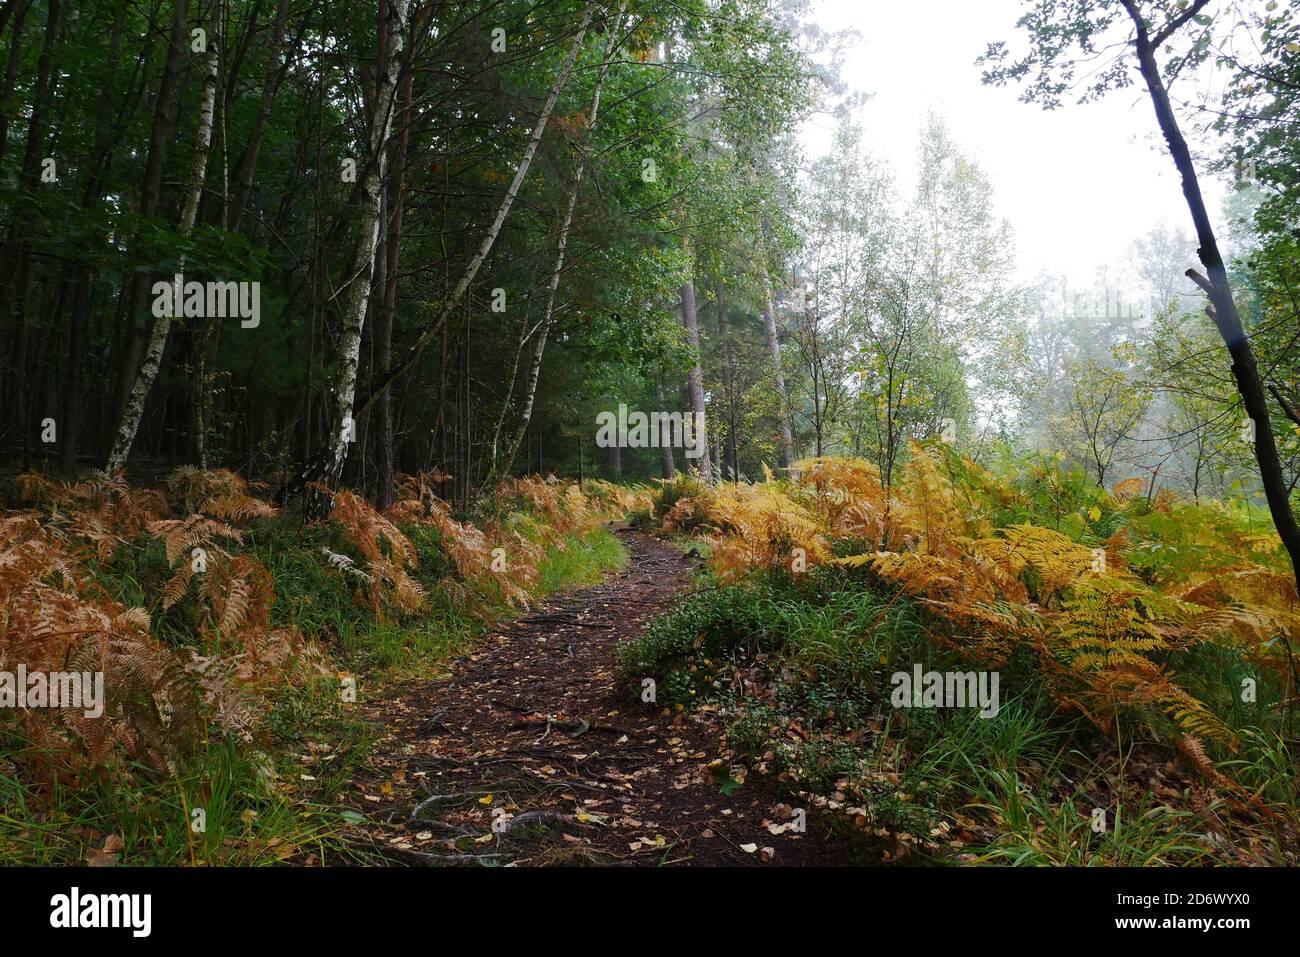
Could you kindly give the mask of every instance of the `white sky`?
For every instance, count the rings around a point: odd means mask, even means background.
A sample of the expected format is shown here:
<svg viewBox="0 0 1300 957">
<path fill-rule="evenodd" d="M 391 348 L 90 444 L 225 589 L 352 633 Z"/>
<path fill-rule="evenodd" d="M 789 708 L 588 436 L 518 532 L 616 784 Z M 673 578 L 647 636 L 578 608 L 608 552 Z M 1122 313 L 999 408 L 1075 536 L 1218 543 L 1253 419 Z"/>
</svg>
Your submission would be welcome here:
<svg viewBox="0 0 1300 957">
<path fill-rule="evenodd" d="M 888 163 L 901 187 L 911 190 L 918 137 L 927 108 L 944 114 L 957 145 L 985 171 L 993 184 L 995 209 L 1014 229 L 1018 278 L 1029 282 L 1041 268 L 1088 283 L 1099 266 L 1121 264 L 1132 241 L 1162 223 L 1192 231 L 1177 177 L 1157 131 L 1153 110 L 1140 83 L 1082 107 L 1069 98 L 1056 112 L 1020 102 L 1017 87 L 984 87 L 975 61 L 990 41 L 1007 40 L 1013 50 L 1023 45 L 1023 31 L 1014 26 L 1026 4 L 1015 0 L 812 0 L 812 18 L 826 31 L 857 28 L 862 40 L 846 52 L 842 74 L 851 89 L 872 95 L 857 113 L 867 149 Z M 836 119 L 819 115 L 800 133 L 809 160 L 825 152 Z M 1205 179 L 1202 184 L 1211 211 L 1217 211 L 1225 194 L 1221 182 Z"/>
</svg>

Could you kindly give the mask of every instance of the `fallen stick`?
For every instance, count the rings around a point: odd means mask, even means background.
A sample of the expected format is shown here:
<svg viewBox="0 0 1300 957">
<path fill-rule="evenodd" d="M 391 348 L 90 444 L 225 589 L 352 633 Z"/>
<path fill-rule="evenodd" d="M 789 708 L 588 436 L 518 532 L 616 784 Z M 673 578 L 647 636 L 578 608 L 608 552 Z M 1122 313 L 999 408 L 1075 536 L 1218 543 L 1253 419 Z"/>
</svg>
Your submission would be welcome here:
<svg viewBox="0 0 1300 957">
<path fill-rule="evenodd" d="M 410 812 L 409 820 L 417 820 L 419 814 L 426 806 L 436 803 L 437 809 L 441 809 L 445 804 L 458 803 L 493 794 L 495 789 L 463 792 L 456 794 L 434 794 L 419 802 Z M 501 786 L 515 782 L 517 779 L 512 778 L 501 782 Z"/>
<path fill-rule="evenodd" d="M 509 819 L 500 828 L 498 834 L 503 836 L 509 834 L 517 828 L 528 824 L 541 823 L 568 823 L 573 820 L 572 816 L 560 812 L 540 810 L 536 810 L 523 813 Z"/>
<path fill-rule="evenodd" d="M 570 732 L 586 733 L 588 731 L 600 731 L 615 734 L 627 734 L 628 732 L 624 729 L 609 725 L 591 724 L 583 720 L 569 721 L 559 721 L 552 719 L 532 719 L 514 723 L 510 726 L 510 730 L 521 730 L 529 728 L 544 728 L 549 732 L 552 728 Z"/>
</svg>

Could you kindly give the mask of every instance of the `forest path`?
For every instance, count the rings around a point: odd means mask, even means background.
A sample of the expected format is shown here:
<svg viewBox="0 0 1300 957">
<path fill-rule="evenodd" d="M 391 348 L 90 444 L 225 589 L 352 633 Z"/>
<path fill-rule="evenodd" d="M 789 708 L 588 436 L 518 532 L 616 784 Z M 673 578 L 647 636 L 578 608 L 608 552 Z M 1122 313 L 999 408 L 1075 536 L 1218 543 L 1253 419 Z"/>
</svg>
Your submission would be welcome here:
<svg viewBox="0 0 1300 957">
<path fill-rule="evenodd" d="M 529 614 L 493 632 L 439 682 L 411 683 L 376 707 L 374 716 L 390 730 L 369 763 L 376 778 L 367 787 L 370 836 L 383 858 L 401 863 L 732 865 L 848 863 L 846 848 L 830 837 L 825 824 L 809 812 L 806 833 L 770 833 L 769 825 L 789 822 L 790 812 L 756 776 L 724 795 L 729 764 L 716 714 L 704 709 L 676 715 L 640 702 L 617 678 L 616 645 L 639 634 L 646 622 L 688 586 L 697 565 L 670 547 L 634 530 L 618 531 L 630 554 L 627 566 L 596 586 L 557 595 Z"/>
</svg>

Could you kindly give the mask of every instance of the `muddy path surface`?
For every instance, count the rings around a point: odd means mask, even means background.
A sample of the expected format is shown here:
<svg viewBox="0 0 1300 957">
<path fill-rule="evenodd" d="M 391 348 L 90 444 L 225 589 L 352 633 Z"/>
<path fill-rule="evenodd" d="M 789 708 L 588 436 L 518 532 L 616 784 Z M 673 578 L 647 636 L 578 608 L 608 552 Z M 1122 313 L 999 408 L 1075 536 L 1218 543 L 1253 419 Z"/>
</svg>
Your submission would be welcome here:
<svg viewBox="0 0 1300 957">
<path fill-rule="evenodd" d="M 704 865 L 763 866 L 850 863 L 848 848 L 832 837 L 824 821 L 809 813 L 803 833 L 791 827 L 789 802 L 752 776 L 739 787 L 728 783 L 731 756 L 725 749 L 718 717 L 708 710 L 677 714 L 641 701 L 617 675 L 616 646 L 639 635 L 647 621 L 687 589 L 698 562 L 635 530 L 618 531 L 630 554 L 627 566 L 596 586 L 554 596 L 528 615 L 499 628 L 453 666 L 447 680 L 408 683 L 369 711 L 387 729 L 358 784 L 370 842 L 380 858 L 398 864 L 631 865 Z"/>
</svg>

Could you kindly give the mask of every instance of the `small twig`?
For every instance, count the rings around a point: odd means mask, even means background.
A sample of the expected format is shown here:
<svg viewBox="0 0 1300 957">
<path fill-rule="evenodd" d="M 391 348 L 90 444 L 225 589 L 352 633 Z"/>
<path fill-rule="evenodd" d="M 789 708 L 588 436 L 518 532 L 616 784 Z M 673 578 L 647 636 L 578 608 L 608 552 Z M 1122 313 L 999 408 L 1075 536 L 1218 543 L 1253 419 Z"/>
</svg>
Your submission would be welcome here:
<svg viewBox="0 0 1300 957">
<path fill-rule="evenodd" d="M 517 828 L 525 825 L 537 823 L 569 823 L 573 820 L 572 816 L 561 812 L 542 810 L 536 810 L 523 813 L 511 818 L 502 824 L 498 835 L 506 836 Z"/>
<path fill-rule="evenodd" d="M 439 810 L 446 802 L 465 800 L 492 794 L 492 791 L 484 790 L 483 791 L 465 792 L 458 794 L 434 794 L 420 802 L 410 812 L 409 819 L 417 820 L 421 811 L 427 806 L 437 802 Z"/>
<path fill-rule="evenodd" d="M 629 733 L 624 729 L 612 725 L 592 724 L 582 720 L 570 721 L 560 721 L 553 718 L 548 718 L 543 721 L 539 719 L 521 721 L 511 725 L 509 730 L 520 730 L 533 727 L 546 727 L 546 732 L 534 743 L 538 743 L 554 728 L 568 732 L 577 732 L 598 731 L 620 735 Z"/>
</svg>

